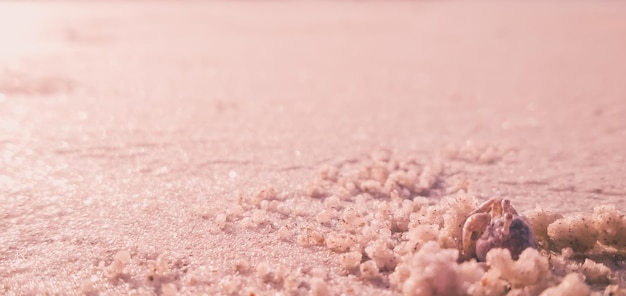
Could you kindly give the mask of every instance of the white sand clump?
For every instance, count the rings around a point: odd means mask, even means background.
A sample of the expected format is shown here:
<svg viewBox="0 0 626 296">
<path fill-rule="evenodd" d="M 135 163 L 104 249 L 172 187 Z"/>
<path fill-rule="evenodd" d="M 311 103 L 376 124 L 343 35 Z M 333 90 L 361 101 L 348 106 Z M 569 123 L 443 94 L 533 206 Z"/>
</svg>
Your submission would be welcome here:
<svg viewBox="0 0 626 296">
<path fill-rule="evenodd" d="M 326 246 L 329 249 L 336 252 L 345 252 L 355 245 L 356 242 L 352 235 L 346 234 L 344 233 L 332 232 L 327 235 L 325 240 Z"/>
<path fill-rule="evenodd" d="M 376 262 L 376 266 L 380 269 L 389 270 L 393 270 L 397 264 L 395 256 L 393 250 L 389 249 L 389 244 L 383 240 L 378 240 L 373 243 L 369 245 L 365 248 L 365 252 L 369 258 Z"/>
<path fill-rule="evenodd" d="M 326 296 L 330 295 L 330 291 L 326 282 L 321 278 L 313 278 L 310 283 L 310 287 L 311 291 L 310 295 L 315 296 Z"/>
<path fill-rule="evenodd" d="M 432 224 L 425 224 L 421 225 L 417 225 L 411 228 L 405 235 L 405 237 L 408 240 L 397 249 L 401 255 L 408 254 L 412 253 L 417 250 L 418 246 L 430 241 L 436 241 L 439 235 L 439 226 Z"/>
<path fill-rule="evenodd" d="M 177 286 L 173 283 L 166 283 L 161 285 L 161 295 L 164 296 L 174 296 L 178 294 L 178 290 Z"/>
<path fill-rule="evenodd" d="M 578 273 L 584 277 L 586 283 L 593 285 L 605 285 L 610 283 L 611 269 L 604 264 L 595 261 L 585 257 L 583 264 L 579 261 L 575 260 L 574 251 L 570 248 L 564 248 L 561 252 L 561 254 L 557 254 L 553 253 L 549 258 L 550 265 L 550 269 L 553 275 L 557 274 L 562 275 L 572 273 Z"/>
<path fill-rule="evenodd" d="M 227 220 L 228 219 L 235 219 L 240 217 L 244 211 L 244 209 L 241 205 L 237 204 L 235 204 L 226 209 Z"/>
<path fill-rule="evenodd" d="M 279 213 L 283 214 L 281 213 L 285 210 L 281 207 L 282 203 L 279 201 L 275 200 L 267 201 L 269 200 L 264 200 L 259 204 L 260 209 L 272 212 Z"/>
<path fill-rule="evenodd" d="M 380 158 L 372 154 L 371 158 L 356 162 L 350 161 L 334 166 L 330 165 L 323 167 L 318 173 L 317 179 L 310 182 L 307 187 L 306 191 L 309 196 L 315 198 L 325 198 L 333 195 L 343 200 L 351 200 L 359 194 L 366 193 L 376 198 L 383 198 L 398 197 L 404 199 L 411 198 L 417 195 L 428 195 L 438 182 L 443 172 L 443 166 L 439 164 L 425 165 L 414 159 L 399 159 L 391 157 Z"/>
<path fill-rule="evenodd" d="M 540 294 L 540 296 L 560 296 L 564 295 L 573 296 L 586 296 L 591 294 L 590 288 L 577 273 L 571 273 L 566 276 L 558 286 L 552 287 L 547 289 Z"/>
<path fill-rule="evenodd" d="M 302 282 L 302 278 L 301 275 L 297 274 L 289 274 L 283 279 L 283 283 L 282 287 L 283 291 L 286 295 L 290 295 L 295 294 L 298 290 Z"/>
<path fill-rule="evenodd" d="M 437 205 L 426 207 L 422 206 L 420 210 L 410 215 L 409 232 L 407 236 L 409 240 L 415 243 L 423 243 L 427 241 L 436 240 L 444 247 L 451 248 L 461 248 L 460 239 L 463 225 L 466 218 L 476 207 L 478 201 L 473 197 L 463 193 L 453 196 L 445 197 Z"/>
<path fill-rule="evenodd" d="M 509 147 L 480 144 L 469 141 L 461 146 L 449 146 L 446 151 L 448 158 L 472 163 L 485 164 L 490 164 L 499 160 L 512 150 Z"/>
<path fill-rule="evenodd" d="M 557 220 L 549 225 L 547 229 L 548 236 L 558 250 L 569 247 L 576 253 L 583 253 L 594 248 L 596 244 L 598 236 L 596 229 L 592 222 L 592 218 L 583 214 L 575 214 Z"/>
<path fill-rule="evenodd" d="M 253 220 L 249 217 L 244 217 L 239 221 L 239 225 L 245 228 L 249 229 L 253 229 L 257 227 L 257 224 L 253 222 Z"/>
<path fill-rule="evenodd" d="M 284 279 L 290 272 L 290 271 L 285 265 L 279 264 L 274 267 L 273 272 L 274 277 L 273 279 L 273 283 L 281 285 Z"/>
<path fill-rule="evenodd" d="M 250 216 L 252 220 L 252 222 L 258 226 L 260 226 L 267 222 L 268 220 L 268 215 L 267 211 L 260 209 L 253 209 Z"/>
<path fill-rule="evenodd" d="M 468 290 L 470 295 L 537 295 L 553 283 L 553 277 L 550 272 L 550 268 L 548 258 L 543 256 L 535 249 L 529 248 L 522 252 L 517 262 L 513 260 L 509 251 L 505 249 L 492 249 L 487 255 L 487 265 L 489 269 L 480 279 L 472 284 Z"/>
<path fill-rule="evenodd" d="M 327 271 L 323 268 L 317 267 L 313 267 L 309 272 L 310 276 L 314 278 L 322 278 L 322 279 L 326 278 L 327 274 Z"/>
<path fill-rule="evenodd" d="M 260 208 L 251 208 L 247 213 L 247 215 L 239 220 L 238 223 L 241 227 L 251 229 L 255 229 L 260 228 L 269 224 L 272 218 L 274 218 L 271 212 L 265 210 Z"/>
<path fill-rule="evenodd" d="M 217 225 L 219 229 L 225 229 L 227 220 L 227 215 L 222 213 L 217 215 L 216 216 L 214 220 L 215 224 Z"/>
<path fill-rule="evenodd" d="M 174 277 L 173 271 L 170 267 L 170 261 L 164 255 L 160 255 L 156 260 L 150 261 L 147 262 L 147 270 L 146 274 L 149 281 L 159 282 L 168 278 Z"/>
<path fill-rule="evenodd" d="M 307 246 L 324 245 L 325 243 L 325 237 L 321 231 L 317 229 L 307 228 L 309 229 L 304 230 L 304 233 L 296 236 L 296 240 L 299 245 L 303 246 Z"/>
<path fill-rule="evenodd" d="M 343 226 L 346 231 L 354 233 L 365 225 L 365 223 L 361 217 L 361 216 L 357 210 L 351 207 L 344 210 L 342 215 L 341 217 L 343 224 Z"/>
<path fill-rule="evenodd" d="M 529 213 L 529 218 L 538 238 L 543 238 L 545 224 L 554 219 L 548 226 L 545 233 L 548 237 L 549 241 L 553 243 L 555 249 L 570 248 L 577 253 L 584 253 L 594 249 L 598 241 L 606 247 L 610 247 L 620 250 L 626 249 L 626 230 L 626 217 L 611 206 L 595 207 L 593 215 L 580 214 L 574 214 L 559 218 L 558 215 L 548 213 L 544 211 L 537 211 Z"/>
<path fill-rule="evenodd" d="M 95 294 L 96 289 L 96 285 L 98 281 L 98 276 L 94 275 L 91 275 L 89 279 L 85 279 L 81 281 L 78 291 L 84 295 Z"/>
<path fill-rule="evenodd" d="M 609 282 L 609 278 L 611 271 L 607 266 L 601 263 L 598 263 L 592 260 L 587 258 L 582 265 L 581 268 L 582 273 L 585 277 L 587 282 L 591 284 L 605 284 Z"/>
<path fill-rule="evenodd" d="M 251 205 L 255 207 L 259 207 L 262 202 L 265 201 L 271 201 L 277 199 L 278 195 L 277 191 L 274 187 L 269 187 L 262 190 L 261 190 L 255 195 L 247 197 L 241 196 L 240 199 L 245 200 L 246 204 Z"/>
<path fill-rule="evenodd" d="M 267 284 L 282 285 L 284 280 L 290 272 L 285 266 L 280 264 L 273 266 L 266 262 L 262 262 L 257 265 L 256 269 L 256 275 L 260 282 Z"/>
<path fill-rule="evenodd" d="M 362 260 L 362 256 L 361 252 L 348 252 L 350 253 L 346 253 L 339 255 L 339 261 L 341 265 L 345 270 L 349 272 L 353 272 L 358 269 L 360 265 Z"/>
<path fill-rule="evenodd" d="M 392 287 L 402 292 L 403 295 L 466 295 L 469 285 L 481 277 L 484 272 L 477 266 L 475 262 L 468 262 L 461 264 L 457 263 L 459 252 L 455 249 L 443 249 L 435 242 L 430 241 L 425 244 L 414 254 L 399 264 L 395 270 L 389 277 L 390 283 Z"/>
<path fill-rule="evenodd" d="M 359 268 L 361 276 L 362 277 L 366 279 L 372 279 L 376 278 L 379 274 L 379 268 L 376 263 L 372 260 L 369 260 L 362 263 L 361 263 Z"/>
<path fill-rule="evenodd" d="M 411 213 L 417 210 L 421 207 L 421 203 L 409 200 L 403 200 L 399 203 L 397 200 L 393 200 L 389 203 L 392 210 L 391 225 L 391 230 L 399 232 L 404 232 L 409 229 L 410 217 Z"/>
<path fill-rule="evenodd" d="M 131 258 L 130 252 L 125 250 L 121 250 L 115 254 L 112 262 L 105 271 L 106 277 L 113 278 L 121 276 L 124 272 L 124 270 L 128 263 L 130 262 Z"/>
<path fill-rule="evenodd" d="M 512 294 L 512 295 L 516 295 L 516 291 L 521 291 L 520 289 L 511 291 L 511 287 L 510 283 L 503 279 L 499 278 L 498 273 L 485 273 L 479 280 L 470 285 L 468 289 L 468 295 L 495 296 L 500 296 Z"/>
<path fill-rule="evenodd" d="M 340 199 L 336 195 L 332 195 L 324 200 L 324 205 L 326 208 L 327 209 L 337 209 L 342 207 L 342 204 Z"/>
<path fill-rule="evenodd" d="M 256 270 L 256 274 L 257 276 L 261 281 L 266 283 L 272 281 L 273 277 L 272 270 L 269 264 L 265 262 L 264 262 L 257 264 Z"/>
<path fill-rule="evenodd" d="M 602 206 L 594 208 L 594 217 L 593 222 L 597 232 L 599 242 L 606 246 L 613 247 L 619 250 L 623 250 L 626 249 L 626 216 L 620 213 L 612 206 Z"/>
<path fill-rule="evenodd" d="M 435 163 L 433 164 L 425 165 L 422 169 L 418 181 L 418 187 L 414 189 L 419 192 L 424 192 L 435 186 L 434 185 L 438 182 L 440 177 L 443 172 L 443 166 L 439 163 Z"/>
<path fill-rule="evenodd" d="M 284 225 L 280 227 L 277 232 L 280 239 L 283 240 L 288 240 L 292 237 L 292 233 L 286 225 Z"/>
<path fill-rule="evenodd" d="M 325 224 L 328 223 L 337 216 L 337 211 L 334 209 L 325 209 L 316 215 L 316 221 L 321 224 Z"/>
<path fill-rule="evenodd" d="M 250 267 L 249 262 L 243 259 L 238 259 L 233 263 L 233 267 L 234 271 L 241 274 L 246 273 L 250 270 Z"/>
<path fill-rule="evenodd" d="M 505 280 L 511 284 L 511 288 L 516 289 L 525 288 L 531 290 L 542 290 L 550 279 L 550 274 L 548 258 L 540 254 L 536 249 L 528 248 L 521 253 L 518 260 L 514 261 L 511 256 L 509 250 L 496 248 L 491 250 L 487 255 L 487 263 L 490 267 L 488 274 L 493 274 L 498 278 Z"/>
<path fill-rule="evenodd" d="M 361 183 L 360 184 L 360 191 L 371 194 L 371 195 L 376 196 L 384 196 L 385 194 L 385 189 L 380 182 L 381 181 L 371 180 L 367 180 Z"/>
<path fill-rule="evenodd" d="M 234 295 L 239 293 L 241 289 L 242 282 L 240 278 L 237 276 L 226 276 L 222 278 L 218 284 L 223 295 Z"/>
<path fill-rule="evenodd" d="M 574 255 L 574 251 L 570 248 L 563 248 L 560 254 L 554 252 L 549 258 L 549 262 L 551 269 L 552 273 L 555 274 L 563 275 L 568 273 L 575 272 L 579 269 L 580 264 L 572 260 L 572 258 Z"/>
<path fill-rule="evenodd" d="M 371 224 L 362 228 L 360 232 L 353 235 L 352 236 L 355 242 L 350 248 L 351 251 L 357 251 L 366 254 L 366 250 L 365 249 L 369 246 L 374 244 L 378 241 L 382 242 L 388 246 L 389 248 L 393 248 L 397 241 L 391 238 L 391 233 L 387 227 L 388 226 L 382 226 L 375 223 L 371 223 Z"/>
<path fill-rule="evenodd" d="M 209 285 L 212 283 L 211 276 L 213 272 L 204 266 L 198 268 L 190 271 L 185 275 L 184 282 L 185 284 L 190 286 L 203 285 Z"/>
</svg>

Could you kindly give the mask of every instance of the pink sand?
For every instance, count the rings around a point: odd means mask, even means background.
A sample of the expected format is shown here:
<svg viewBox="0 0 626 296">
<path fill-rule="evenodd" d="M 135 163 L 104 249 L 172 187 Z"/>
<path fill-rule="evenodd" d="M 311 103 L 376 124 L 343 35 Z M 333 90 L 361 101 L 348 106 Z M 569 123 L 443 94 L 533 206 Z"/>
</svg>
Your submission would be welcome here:
<svg viewBox="0 0 626 296">
<path fill-rule="evenodd" d="M 0 287 L 0 294 L 68 294 L 84 292 L 107 295 L 138 293 L 168 294 L 173 286 L 183 294 L 224 293 L 222 280 L 233 274 L 233 262 L 247 262 L 253 270 L 261 261 L 285 265 L 290 270 L 323 268 L 331 292 L 361 295 L 397 294 L 391 289 L 345 275 L 334 252 L 281 240 L 276 232 L 259 229 L 234 228 L 221 231 L 213 218 L 236 204 L 238 199 L 268 187 L 296 194 L 321 165 L 362 158 L 378 148 L 389 149 L 398 155 L 437 159 L 466 178 L 469 193 L 484 199 L 496 195 L 511 198 L 522 211 L 538 206 L 563 213 L 590 212 L 595 204 L 613 205 L 626 212 L 626 3 L 616 1 L 522 2 L 299 2 L 137 2 L 0 3 Z M 165 281 L 172 286 L 154 286 L 147 278 L 151 262 L 166 257 L 175 274 Z M 109 280 L 103 272 L 121 249 L 130 252 L 132 259 L 121 277 Z M 279 288 L 256 284 L 249 287 L 258 294 L 269 294 Z M 190 283 L 187 272 L 197 272 L 206 283 Z"/>
</svg>

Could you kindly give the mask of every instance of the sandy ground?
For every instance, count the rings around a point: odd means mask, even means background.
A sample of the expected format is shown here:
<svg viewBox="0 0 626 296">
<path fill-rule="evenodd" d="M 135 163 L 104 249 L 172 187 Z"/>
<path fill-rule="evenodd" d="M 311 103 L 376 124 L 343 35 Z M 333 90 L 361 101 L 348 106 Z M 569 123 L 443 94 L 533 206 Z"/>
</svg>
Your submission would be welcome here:
<svg viewBox="0 0 626 296">
<path fill-rule="evenodd" d="M 298 234 L 320 219 L 316 211 L 329 203 L 314 197 L 320 170 L 389 159 L 390 154 L 400 163 L 416 160 L 423 176 L 432 178 L 418 194 L 437 204 L 442 198 L 464 191 L 481 201 L 491 197 L 508 197 L 520 212 L 538 207 L 561 214 L 591 214 L 595 206 L 608 205 L 626 213 L 626 4 L 619 2 L 443 2 L 195 2 L 183 4 L 166 2 L 0 3 L 0 295 L 140 294 L 288 294 L 288 275 L 292 275 L 295 294 L 317 293 L 371 295 L 402 293 L 387 277 L 389 270 L 375 279 L 364 277 L 365 271 L 346 272 L 338 252 L 299 240 Z M 623 259 L 613 262 L 610 283 L 625 284 Z M 259 191 L 265 189 L 280 215 L 269 215 L 272 204 L 254 201 Z M 601 292 L 607 284 L 591 287 Z M 435 173 L 423 173 L 426 166 Z"/>
</svg>

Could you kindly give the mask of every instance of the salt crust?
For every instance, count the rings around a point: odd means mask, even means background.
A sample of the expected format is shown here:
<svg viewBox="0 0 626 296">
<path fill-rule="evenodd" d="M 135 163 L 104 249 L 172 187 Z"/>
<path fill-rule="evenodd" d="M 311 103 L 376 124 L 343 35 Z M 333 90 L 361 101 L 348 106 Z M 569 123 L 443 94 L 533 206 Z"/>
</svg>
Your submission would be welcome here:
<svg viewBox="0 0 626 296">
<path fill-rule="evenodd" d="M 589 285 L 606 285 L 611 283 L 611 270 L 603 264 L 588 259 L 583 263 L 575 260 L 573 255 L 594 252 L 601 246 L 621 250 L 625 248 L 626 236 L 617 235 L 626 231 L 626 219 L 612 207 L 596 207 L 593 215 L 578 213 L 563 216 L 538 208 L 525 213 L 541 245 L 540 250 L 526 249 L 517 261 L 512 259 L 508 250 L 494 249 L 487 254 L 487 263 L 479 263 L 473 260 L 459 263 L 461 228 L 466 218 L 480 201 L 461 190 L 447 190 L 455 184 L 447 184 L 445 167 L 437 163 L 427 163 L 413 159 L 400 159 L 384 153 L 362 161 L 350 161 L 339 165 L 323 167 L 315 179 L 306 186 L 304 195 L 279 192 L 271 187 L 252 197 L 241 197 L 238 206 L 233 208 L 223 217 L 216 217 L 216 222 L 220 228 L 228 230 L 228 225 L 221 226 L 222 221 L 250 229 L 265 229 L 276 233 L 280 239 L 306 247 L 325 248 L 337 254 L 337 262 L 347 276 L 356 276 L 374 283 L 388 283 L 391 288 L 405 295 L 589 295 Z M 321 278 L 260 262 L 254 269 L 261 288 L 265 283 L 288 294 L 300 293 L 304 289 L 315 295 L 332 294 L 333 288 Z M 225 279 L 221 285 L 225 294 L 242 288 L 239 280 Z M 494 158 L 488 155 L 478 162 L 491 162 Z"/>
</svg>

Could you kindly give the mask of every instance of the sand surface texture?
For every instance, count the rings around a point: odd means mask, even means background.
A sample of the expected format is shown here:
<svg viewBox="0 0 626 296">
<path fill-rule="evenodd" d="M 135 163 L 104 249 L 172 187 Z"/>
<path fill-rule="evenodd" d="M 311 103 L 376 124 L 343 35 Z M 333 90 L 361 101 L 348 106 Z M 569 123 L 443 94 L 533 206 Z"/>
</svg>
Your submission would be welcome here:
<svg viewBox="0 0 626 296">
<path fill-rule="evenodd" d="M 528 2 L 212 2 L 93 2 L 0 2 L 0 294 L 5 295 L 309 295 L 626 295 L 626 268 L 626 3 L 615 1 Z M 460 260 L 461 228 L 465 219 L 478 204 L 492 197 L 507 198 L 535 231 L 539 248 L 525 250 L 515 262 L 507 250 L 493 249 L 482 262 Z"/>
</svg>

